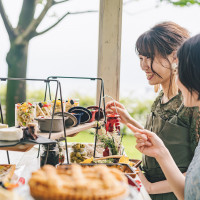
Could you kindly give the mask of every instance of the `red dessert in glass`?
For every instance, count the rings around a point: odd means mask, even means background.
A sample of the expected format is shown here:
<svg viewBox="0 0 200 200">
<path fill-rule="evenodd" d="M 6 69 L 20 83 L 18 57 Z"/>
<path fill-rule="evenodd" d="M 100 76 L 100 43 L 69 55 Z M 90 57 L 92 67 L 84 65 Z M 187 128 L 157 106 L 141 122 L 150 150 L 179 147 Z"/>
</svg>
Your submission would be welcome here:
<svg viewBox="0 0 200 200">
<path fill-rule="evenodd" d="M 112 114 L 108 114 L 107 116 L 106 131 L 109 132 L 113 132 L 115 128 L 115 132 L 116 130 L 119 134 L 120 130 L 120 126 L 119 115 L 116 113 Z"/>
</svg>

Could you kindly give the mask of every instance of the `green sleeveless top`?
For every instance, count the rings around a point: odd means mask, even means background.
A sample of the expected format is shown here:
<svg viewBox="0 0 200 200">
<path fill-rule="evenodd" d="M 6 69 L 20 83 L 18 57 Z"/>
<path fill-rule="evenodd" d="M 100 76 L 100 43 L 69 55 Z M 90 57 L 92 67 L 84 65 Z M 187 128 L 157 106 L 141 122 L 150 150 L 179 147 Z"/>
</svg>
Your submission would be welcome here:
<svg viewBox="0 0 200 200">
<path fill-rule="evenodd" d="M 179 111 L 178 115 L 178 119 L 177 124 L 184 127 L 189 128 L 190 136 L 190 142 L 191 150 L 194 152 L 195 149 L 198 144 L 200 133 L 200 126 L 198 126 L 199 122 L 199 120 L 198 107 L 184 107 Z M 161 91 L 151 107 L 151 112 L 154 112 L 158 114 L 161 118 L 165 120 L 169 120 L 175 115 L 177 110 L 183 102 L 183 98 L 181 92 L 179 92 L 179 94 L 175 96 L 166 103 L 161 103 L 161 100 L 164 94 L 163 91 Z"/>
</svg>

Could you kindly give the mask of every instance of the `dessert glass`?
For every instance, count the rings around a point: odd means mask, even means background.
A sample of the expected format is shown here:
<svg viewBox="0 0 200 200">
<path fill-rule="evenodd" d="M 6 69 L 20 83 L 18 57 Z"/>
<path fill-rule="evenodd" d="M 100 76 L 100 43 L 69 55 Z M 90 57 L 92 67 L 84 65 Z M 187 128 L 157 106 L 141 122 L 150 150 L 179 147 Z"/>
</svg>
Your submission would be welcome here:
<svg viewBox="0 0 200 200">
<path fill-rule="evenodd" d="M 34 121 L 34 119 L 36 115 L 36 109 L 35 105 L 29 102 L 23 102 L 25 103 L 21 103 L 15 104 L 15 126 L 19 126 L 26 127 L 28 126 L 28 123 L 33 123 Z"/>
</svg>

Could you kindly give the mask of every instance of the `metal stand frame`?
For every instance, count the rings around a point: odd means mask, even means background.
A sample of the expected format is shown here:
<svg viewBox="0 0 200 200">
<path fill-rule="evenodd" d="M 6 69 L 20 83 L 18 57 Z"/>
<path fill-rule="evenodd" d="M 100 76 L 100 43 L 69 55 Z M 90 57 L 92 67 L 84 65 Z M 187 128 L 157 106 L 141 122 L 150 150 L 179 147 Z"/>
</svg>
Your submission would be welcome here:
<svg viewBox="0 0 200 200">
<path fill-rule="evenodd" d="M 104 123 L 106 123 L 106 119 L 105 104 L 105 98 L 102 97 L 104 97 L 105 96 L 104 91 L 104 83 L 102 78 L 88 77 L 74 77 L 58 76 L 50 76 L 46 79 L 49 80 L 66 79 L 76 79 L 83 80 L 100 81 L 101 83 L 101 87 L 100 91 L 99 102 L 98 117 L 97 122 L 99 122 L 100 118 L 100 111 L 102 99 L 103 98 L 103 109 L 104 117 Z M 96 151 L 97 137 L 98 131 L 100 127 L 99 128 L 99 123 L 97 123 L 95 138 L 94 145 L 94 152 L 93 157 L 95 157 Z M 45 99 L 47 95 L 47 90 L 49 93 L 50 101 L 51 99 L 51 94 L 50 83 L 48 82 L 46 82 Z M 64 113 L 61 114 L 64 115 Z M 61 101 L 62 103 L 62 98 Z"/>
<path fill-rule="evenodd" d="M 57 102 L 58 91 L 60 94 L 60 98 L 62 103 L 62 92 L 61 85 L 59 81 L 60 80 L 50 79 L 37 79 L 19 78 L 1 78 L 0 76 L 0 81 L 32 81 L 37 81 L 44 82 L 47 84 L 45 85 L 50 85 L 50 82 L 56 82 L 57 84 L 55 97 L 55 101 L 54 103 L 52 117 L 50 130 L 49 135 L 49 140 L 51 137 L 52 129 L 54 116 L 55 110 L 56 100 Z M 65 126 L 64 113 L 64 109 L 62 104 L 61 103 L 62 116 L 63 120 L 63 124 L 65 140 L 66 150 L 67 162 L 69 163 L 68 155 L 67 142 L 66 131 Z M 0 109 L 1 121 L 3 124 L 3 116 L 1 102 L 0 100 Z M 10 160 L 8 151 L 7 150 L 7 156 L 8 162 L 10 165 Z M 48 147 L 47 153 L 46 157 L 46 161 L 47 160 L 49 148 L 49 144 Z M 46 90 L 45 92 L 45 96 L 44 101 L 46 101 Z M 51 99 L 51 96 L 50 97 Z M 39 151 L 38 152 L 39 154 Z"/>
<path fill-rule="evenodd" d="M 4 122 L 3 115 L 2 111 L 1 102 L 0 100 L 0 109 L 1 121 L 2 125 Z M 7 155 L 8 164 L 10 164 L 10 160 L 9 153 L 10 152 L 6 151 Z"/>
</svg>

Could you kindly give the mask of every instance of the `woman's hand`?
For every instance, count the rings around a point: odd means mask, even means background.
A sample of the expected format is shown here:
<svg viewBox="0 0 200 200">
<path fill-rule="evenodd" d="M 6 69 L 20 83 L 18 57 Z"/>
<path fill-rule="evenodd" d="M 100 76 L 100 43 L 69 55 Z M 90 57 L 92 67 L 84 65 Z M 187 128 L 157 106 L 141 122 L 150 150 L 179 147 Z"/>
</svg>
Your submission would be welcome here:
<svg viewBox="0 0 200 200">
<path fill-rule="evenodd" d="M 147 192 L 150 194 L 151 194 L 151 185 L 152 183 L 147 180 L 143 173 L 139 170 L 139 171 L 138 175 Z"/>
<path fill-rule="evenodd" d="M 136 143 L 137 141 L 136 149 L 137 149 L 142 153 L 148 156 L 158 158 L 164 156 L 168 151 L 161 139 L 154 133 L 147 130 L 142 130 L 135 127 L 130 124 L 127 124 L 128 127 L 133 131 L 136 138 L 137 138 Z"/>
<path fill-rule="evenodd" d="M 124 106 L 125 105 L 123 105 L 120 103 L 116 101 L 111 101 L 107 103 L 106 106 L 106 111 L 108 114 L 115 113 L 116 113 L 116 109 L 117 110 L 117 114 L 121 115 L 120 116 L 120 122 L 124 124 L 130 123 L 131 119 L 131 116 L 130 115 Z"/>
<path fill-rule="evenodd" d="M 184 175 L 181 172 L 174 161 L 170 153 L 160 138 L 154 133 L 147 130 L 142 130 L 135 127 L 129 124 L 127 125 L 135 134 L 136 139 L 137 137 L 137 143 L 136 148 L 141 152 L 149 156 L 154 157 L 155 157 L 163 171 L 167 180 L 168 181 L 162 181 L 155 183 L 151 183 L 145 182 L 148 191 L 153 194 L 163 192 L 161 193 L 166 193 L 172 190 L 175 194 L 178 200 L 179 199 L 184 199 L 184 195 L 185 179 Z"/>
</svg>

